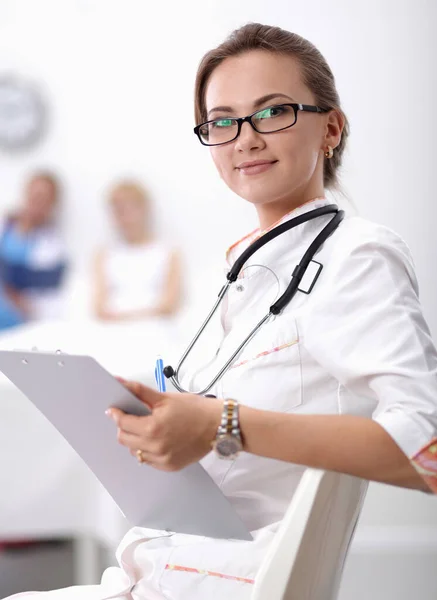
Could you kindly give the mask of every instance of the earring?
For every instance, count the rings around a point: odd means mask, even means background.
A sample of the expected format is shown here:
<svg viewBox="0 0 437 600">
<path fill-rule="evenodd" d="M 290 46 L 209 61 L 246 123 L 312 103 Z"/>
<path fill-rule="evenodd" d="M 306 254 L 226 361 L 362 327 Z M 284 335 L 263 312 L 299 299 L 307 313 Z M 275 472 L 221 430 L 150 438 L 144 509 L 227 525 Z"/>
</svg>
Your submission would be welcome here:
<svg viewBox="0 0 437 600">
<path fill-rule="evenodd" d="M 328 150 L 325 152 L 325 156 L 326 158 L 331 159 L 333 156 L 333 150 L 331 146 L 328 146 Z"/>
</svg>

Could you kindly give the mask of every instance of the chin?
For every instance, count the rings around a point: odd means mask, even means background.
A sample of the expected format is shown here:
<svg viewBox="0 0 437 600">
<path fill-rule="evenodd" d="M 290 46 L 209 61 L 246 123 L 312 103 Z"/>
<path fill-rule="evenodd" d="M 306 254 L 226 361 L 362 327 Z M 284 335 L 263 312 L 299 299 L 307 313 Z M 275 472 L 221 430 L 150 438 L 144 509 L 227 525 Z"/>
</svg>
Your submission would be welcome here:
<svg viewBox="0 0 437 600">
<path fill-rule="evenodd" d="M 234 190 L 239 196 L 248 202 L 256 206 L 264 204 L 269 204 L 280 201 L 283 198 L 287 196 L 287 190 L 280 190 L 271 185 L 259 185 L 251 186 L 251 189 L 246 189 Z"/>
</svg>

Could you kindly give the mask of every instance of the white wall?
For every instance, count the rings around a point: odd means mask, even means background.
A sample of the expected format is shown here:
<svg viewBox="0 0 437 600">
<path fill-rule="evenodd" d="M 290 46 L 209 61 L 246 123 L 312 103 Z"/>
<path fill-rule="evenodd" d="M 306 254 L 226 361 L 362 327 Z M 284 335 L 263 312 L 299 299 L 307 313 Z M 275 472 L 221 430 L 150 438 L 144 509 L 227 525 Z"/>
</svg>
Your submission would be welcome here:
<svg viewBox="0 0 437 600">
<path fill-rule="evenodd" d="M 196 0 L 157 2 L 135 0 L 0 0 L 0 73 L 11 69 L 41 82 L 51 103 L 51 126 L 45 142 L 29 154 L 0 154 L 1 209 L 12 204 L 19 196 L 24 174 L 39 165 L 58 168 L 65 182 L 65 222 L 70 251 L 80 266 L 86 265 L 93 248 L 107 237 L 104 215 L 104 190 L 115 176 L 137 175 L 151 187 L 156 201 L 156 219 L 159 232 L 180 244 L 186 258 L 189 280 L 201 291 L 202 282 L 195 273 L 219 262 L 226 245 L 256 224 L 252 209 L 226 189 L 215 173 L 206 151 L 193 136 L 193 84 L 197 65 L 204 51 L 221 41 L 230 30 L 248 21 L 260 21 L 293 30 L 313 41 L 325 55 L 335 72 L 341 99 L 351 122 L 351 137 L 342 177 L 344 187 L 362 214 L 392 227 L 407 240 L 415 257 L 424 310 L 434 336 L 437 340 L 437 287 L 435 279 L 437 200 L 434 187 L 437 122 L 436 112 L 437 72 L 435 68 L 437 5 L 433 0 L 370 0 L 360 4 L 346 0 L 300 2 L 285 0 Z M 437 541 L 437 499 L 418 494 L 374 485 L 362 517 L 364 544 L 391 543 L 393 527 L 407 539 L 409 535 L 417 540 L 432 527 Z"/>
<path fill-rule="evenodd" d="M 203 52 L 221 40 L 231 29 L 253 19 L 295 30 L 313 41 L 326 56 L 336 75 L 340 94 L 353 128 L 343 176 L 344 186 L 363 214 L 390 225 L 406 237 L 413 250 L 423 290 L 423 303 L 432 328 L 437 332 L 437 315 L 433 313 L 437 292 L 429 280 L 429 259 L 436 247 L 433 229 L 432 165 L 436 123 L 434 103 L 437 79 L 433 61 L 435 5 L 432 1 L 371 1 L 360 7 L 345 0 L 328 3 L 318 0 L 308 3 L 279 0 L 270 3 L 263 0 L 188 0 L 184 2 L 153 2 L 141 0 L 0 0 L 0 72 L 15 70 L 43 84 L 51 104 L 51 126 L 47 139 L 33 152 L 17 155 L 0 154 L 1 205 L 11 205 L 19 196 L 24 173 L 38 165 L 57 166 L 65 181 L 65 215 L 69 245 L 78 262 L 86 262 L 93 247 L 105 236 L 103 193 L 113 177 L 131 174 L 139 176 L 152 188 L 157 204 L 158 229 L 182 245 L 193 272 L 198 263 L 209 264 L 212 258 L 220 260 L 224 247 L 256 222 L 252 209 L 228 191 L 216 175 L 206 149 L 200 146 L 193 133 L 192 100 L 195 71 Z M 174 116 L 172 140 L 162 121 Z"/>
</svg>

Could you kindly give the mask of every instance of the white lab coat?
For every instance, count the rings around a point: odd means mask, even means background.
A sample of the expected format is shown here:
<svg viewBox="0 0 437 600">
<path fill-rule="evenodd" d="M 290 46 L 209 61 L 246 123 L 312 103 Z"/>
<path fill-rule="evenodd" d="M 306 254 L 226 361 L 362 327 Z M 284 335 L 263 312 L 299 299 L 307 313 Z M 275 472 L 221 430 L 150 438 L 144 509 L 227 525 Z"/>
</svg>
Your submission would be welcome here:
<svg viewBox="0 0 437 600">
<path fill-rule="evenodd" d="M 324 267 L 310 295 L 299 292 L 280 316 L 265 325 L 245 348 L 233 367 L 211 391 L 221 398 L 232 397 L 249 406 L 286 413 L 313 414 L 351 414 L 372 417 L 380 423 L 410 458 L 437 436 L 437 354 L 421 311 L 412 259 L 405 243 L 389 229 L 356 216 L 348 216 L 315 257 Z M 83 600 L 127 596 L 132 589 L 133 599 L 242 600 L 250 598 L 254 579 L 269 544 L 300 480 L 305 467 L 242 453 L 235 462 L 221 461 L 212 452 L 201 461 L 255 536 L 253 542 L 228 541 L 133 528 L 120 544 L 117 555 L 121 567 L 106 570 L 99 586 L 75 587 L 43 594 L 43 598 Z M 267 244 L 250 259 L 241 277 L 228 293 L 221 316 L 222 338 L 217 346 L 205 338 L 212 361 L 194 376 L 184 378 L 195 388 L 207 382 L 289 283 L 291 274 L 311 242 L 332 216 L 328 215 L 296 227 Z M 257 231 L 232 247 L 226 257 L 229 266 L 256 235 Z M 286 216 L 284 220 L 329 203 L 327 199 L 315 199 Z"/>
</svg>

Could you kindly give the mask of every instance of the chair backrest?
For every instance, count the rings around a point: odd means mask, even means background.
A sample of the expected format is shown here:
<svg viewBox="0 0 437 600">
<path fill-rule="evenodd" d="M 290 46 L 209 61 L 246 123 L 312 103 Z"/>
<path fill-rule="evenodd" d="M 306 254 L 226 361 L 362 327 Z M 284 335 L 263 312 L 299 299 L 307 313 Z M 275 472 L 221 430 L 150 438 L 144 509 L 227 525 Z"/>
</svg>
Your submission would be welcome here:
<svg viewBox="0 0 437 600">
<path fill-rule="evenodd" d="M 312 469 L 307 469 L 303 475 L 284 518 L 257 575 L 252 595 L 252 600 L 321 600 L 336 600 L 338 593 L 345 561 L 367 490 L 368 482 L 348 475 Z"/>
</svg>

